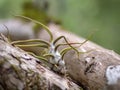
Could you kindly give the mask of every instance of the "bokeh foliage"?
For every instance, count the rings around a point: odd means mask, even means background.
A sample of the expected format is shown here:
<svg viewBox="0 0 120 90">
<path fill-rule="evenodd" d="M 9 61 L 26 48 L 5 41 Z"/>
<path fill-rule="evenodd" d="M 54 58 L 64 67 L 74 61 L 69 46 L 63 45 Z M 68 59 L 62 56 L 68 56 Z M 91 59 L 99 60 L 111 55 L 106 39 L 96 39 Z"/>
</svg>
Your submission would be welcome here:
<svg viewBox="0 0 120 90">
<path fill-rule="evenodd" d="M 120 0 L 51 0 L 52 4 L 51 2 L 50 12 L 51 11 L 53 12 L 49 14 L 51 15 L 60 18 L 63 22 L 63 27 L 67 28 L 67 29 L 72 31 L 77 34 L 82 36 L 85 37 L 91 32 L 95 30 L 99 30 L 96 32 L 95 31 L 94 37 L 91 39 L 95 42 L 107 48 L 112 49 L 120 53 L 120 47 L 119 49 L 120 43 L 119 35 L 120 31 Z M 62 6 L 61 7 L 61 8 L 58 7 Z M 64 1 L 64 5 L 63 3 Z M 57 5 L 58 4 L 60 5 Z M 57 8 L 59 9 L 56 9 Z M 62 10 L 59 10 L 60 9 Z"/>
<path fill-rule="evenodd" d="M 4 18 L 11 17 L 11 15 L 15 13 L 18 14 L 22 11 L 22 6 L 24 2 L 29 1 L 27 0 L 0 0 L 0 18 Z"/>
<path fill-rule="evenodd" d="M 94 37 L 91 39 L 95 42 L 105 47 L 106 48 L 114 50 L 120 53 L 120 47 L 119 49 L 120 43 L 119 35 L 120 31 L 120 0 L 33 0 L 36 1 L 38 6 L 42 6 L 43 7 L 46 1 L 48 4 L 48 8 L 44 10 L 46 11 L 48 16 L 49 16 L 53 19 L 57 19 L 61 21 L 62 23 L 62 27 L 67 28 L 65 29 L 70 30 L 78 35 L 85 37 L 87 37 L 88 34 L 95 30 L 99 30 L 96 32 L 95 31 Z M 13 12 L 12 11 L 16 12 L 20 12 L 22 9 L 23 2 L 28 1 L 26 0 L 0 0 L 0 11 L 2 12 L 0 15 L 0 17 L 4 17 L 9 16 L 9 12 Z M 39 17 L 39 16 L 40 15 L 36 16 Z M 28 0 L 30 1 L 32 0 Z"/>
</svg>

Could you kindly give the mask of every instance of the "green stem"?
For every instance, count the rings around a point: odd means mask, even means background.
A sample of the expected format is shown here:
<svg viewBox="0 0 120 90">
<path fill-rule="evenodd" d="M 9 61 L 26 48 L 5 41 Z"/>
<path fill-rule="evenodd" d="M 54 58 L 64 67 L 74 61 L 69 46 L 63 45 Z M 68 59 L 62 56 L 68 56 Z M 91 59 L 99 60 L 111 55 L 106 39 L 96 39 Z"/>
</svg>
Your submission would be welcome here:
<svg viewBox="0 0 120 90">
<path fill-rule="evenodd" d="M 47 62 L 48 64 L 48 60 L 47 59 L 40 56 L 38 56 L 31 52 L 28 52 L 29 54 L 41 60 L 43 60 Z"/>
<path fill-rule="evenodd" d="M 69 43 L 66 38 L 65 36 L 61 36 L 57 38 L 53 43 L 53 45 L 59 40 L 63 38 L 68 45 L 74 50 L 77 52 L 77 53 L 79 57 L 79 51 L 70 44 Z"/>
<path fill-rule="evenodd" d="M 60 46 L 69 45 L 65 43 L 62 44 L 60 44 L 56 45 L 55 50 L 56 52 L 57 50 Z M 75 44 L 83 44 L 81 43 L 68 43 L 72 45 Z"/>
<path fill-rule="evenodd" d="M 50 57 L 54 58 L 55 57 L 51 54 L 44 54 L 43 57 Z"/>
<path fill-rule="evenodd" d="M 35 23 L 41 25 L 44 29 L 45 27 L 45 30 L 49 33 L 50 37 L 50 42 L 52 42 L 53 38 L 53 36 L 49 28 L 45 25 L 38 21 L 25 16 L 17 15 L 14 16 L 24 18 L 26 19 L 34 22 Z"/>
<path fill-rule="evenodd" d="M 14 46 L 23 47 L 41 47 L 48 48 L 48 46 L 47 45 L 39 44 L 32 44 L 30 45 L 16 45 Z"/>
<path fill-rule="evenodd" d="M 64 56 L 68 51 L 72 49 L 71 47 L 67 48 L 66 48 L 61 51 L 60 54 L 62 56 L 62 60 L 63 60 Z"/>
<path fill-rule="evenodd" d="M 96 30 L 94 31 L 88 35 L 86 40 L 82 42 L 80 46 L 78 47 L 80 47 L 85 43 L 91 39 L 89 38 L 93 38 L 92 37 L 95 32 L 96 31 L 98 30 Z"/>
<path fill-rule="evenodd" d="M 51 45 L 47 42 L 39 39 L 30 39 L 28 40 L 24 40 L 14 41 L 10 43 L 12 44 L 16 44 L 21 43 L 34 42 L 38 42 L 43 43 L 49 46 Z"/>
</svg>

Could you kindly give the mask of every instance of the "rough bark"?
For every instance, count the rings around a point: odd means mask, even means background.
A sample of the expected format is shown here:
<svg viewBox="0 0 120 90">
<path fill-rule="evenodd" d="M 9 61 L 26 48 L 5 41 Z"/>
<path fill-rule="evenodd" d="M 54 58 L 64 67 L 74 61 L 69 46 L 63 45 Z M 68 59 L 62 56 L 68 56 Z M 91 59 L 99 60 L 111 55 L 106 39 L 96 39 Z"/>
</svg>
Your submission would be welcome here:
<svg viewBox="0 0 120 90">
<path fill-rule="evenodd" d="M 80 87 L 71 81 L 64 77 L 60 76 L 56 74 L 44 67 L 43 68 L 41 61 L 33 57 L 24 51 L 19 48 L 18 48 L 14 46 L 10 45 L 6 38 L 1 34 L 0 35 L 0 90 L 80 90 Z"/>
<path fill-rule="evenodd" d="M 71 77 L 78 83 L 84 85 L 86 89 L 91 90 L 119 90 L 120 88 L 120 81 L 119 83 L 120 75 L 120 56 L 117 54 L 112 50 L 108 50 L 104 48 L 89 41 L 88 41 L 80 47 L 77 49 L 81 52 L 85 52 L 83 53 L 81 53 L 79 58 L 78 58 L 76 53 L 73 50 L 68 52 L 65 56 L 65 61 L 67 69 L 68 72 Z M 63 30 L 58 26 L 57 26 L 54 24 L 50 24 L 49 27 L 54 36 L 54 38 L 61 36 L 65 36 L 69 42 L 80 42 L 82 43 L 85 39 L 82 38 L 70 33 Z M 41 32 L 40 33 L 39 38 L 45 39 L 48 40 L 49 38 L 44 30 Z"/>
<path fill-rule="evenodd" d="M 86 88 L 84 89 L 93 90 L 120 90 L 120 79 L 119 81 L 120 75 L 120 56 L 117 54 L 112 50 L 108 50 L 104 48 L 89 41 L 85 43 L 85 44 L 78 48 L 79 51 L 83 52 L 85 52 L 80 54 L 79 58 L 78 59 L 76 52 L 72 50 L 67 53 L 64 58 L 66 65 L 68 73 L 76 83 L 84 86 Z M 82 37 L 77 37 L 76 35 L 69 33 L 63 30 L 58 26 L 57 26 L 54 24 L 50 24 L 49 27 L 52 32 L 54 36 L 54 38 L 56 38 L 61 35 L 66 37 L 69 41 L 70 42 L 82 42 L 86 39 L 80 38 Z M 49 40 L 49 35 L 43 30 L 41 30 L 39 34 L 39 38 L 41 38 L 45 40 Z M 61 44 L 64 41 L 60 41 Z M 65 47 L 62 47 L 59 49 L 63 48 Z M 36 53 L 38 51 L 37 49 Z"/>
</svg>

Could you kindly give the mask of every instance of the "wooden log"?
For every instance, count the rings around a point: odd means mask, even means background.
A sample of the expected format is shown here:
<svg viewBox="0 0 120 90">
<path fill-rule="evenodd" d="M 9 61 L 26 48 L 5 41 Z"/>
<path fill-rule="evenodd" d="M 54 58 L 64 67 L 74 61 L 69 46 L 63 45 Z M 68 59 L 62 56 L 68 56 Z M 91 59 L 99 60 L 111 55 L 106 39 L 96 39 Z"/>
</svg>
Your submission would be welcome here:
<svg viewBox="0 0 120 90">
<path fill-rule="evenodd" d="M 4 20 L 1 20 L 0 23 L 0 33 L 2 33 L 6 36 L 8 37 L 9 34 L 11 40 L 21 40 L 26 39 L 35 38 L 35 35 L 33 29 L 34 24 L 32 23 L 30 23 L 24 22 L 18 19 L 8 19 Z"/>
<path fill-rule="evenodd" d="M 82 47 L 77 48 L 80 52 L 84 52 L 85 53 L 81 53 L 79 58 L 78 59 L 76 52 L 72 50 L 70 51 L 66 54 L 64 59 L 66 64 L 67 70 L 69 74 L 75 81 L 81 85 L 81 83 L 84 87 L 85 85 L 85 89 L 90 90 L 120 90 L 120 56 L 113 51 L 114 50 L 109 50 L 102 47 L 98 45 L 93 43 L 94 42 L 87 41 L 86 43 L 81 46 Z M 82 38 L 75 35 L 71 33 L 67 32 L 58 26 L 54 24 L 50 24 L 49 27 L 54 36 L 54 38 L 61 36 L 61 35 L 66 37 L 69 42 L 79 42 L 81 43 L 85 41 L 86 40 Z M 45 39 L 48 40 L 49 38 L 44 30 L 41 32 L 40 33 L 39 38 Z M 61 40 L 60 44 L 62 42 Z"/>
<path fill-rule="evenodd" d="M 10 44 L 6 38 L 1 34 L 0 35 L 0 90 L 80 90 L 80 87 L 71 81 L 66 78 L 56 74 L 44 67 L 42 65 L 41 61 L 37 59 L 30 55 L 26 52 L 17 47 L 10 45 Z"/>
<path fill-rule="evenodd" d="M 120 79 L 119 81 L 120 75 L 120 56 L 113 51 L 114 50 L 109 50 L 102 47 L 93 43 L 89 41 L 85 43 L 85 44 L 78 48 L 78 50 L 86 53 L 81 53 L 79 58 L 78 58 L 76 53 L 72 50 L 67 53 L 64 58 L 66 65 L 68 73 L 76 83 L 84 86 L 86 90 L 119 90 L 120 88 Z M 61 35 L 66 37 L 69 41 L 70 42 L 82 42 L 86 39 L 84 39 L 75 35 L 71 33 L 69 33 L 63 30 L 58 26 L 57 26 L 54 24 L 50 24 L 49 27 L 52 32 L 54 36 L 54 38 L 56 38 Z M 39 38 L 41 38 L 45 40 L 49 40 L 49 35 L 43 30 L 41 30 L 39 34 Z M 64 42 L 62 41 L 58 42 L 60 43 Z M 62 48 L 64 48 L 63 46 Z"/>
</svg>

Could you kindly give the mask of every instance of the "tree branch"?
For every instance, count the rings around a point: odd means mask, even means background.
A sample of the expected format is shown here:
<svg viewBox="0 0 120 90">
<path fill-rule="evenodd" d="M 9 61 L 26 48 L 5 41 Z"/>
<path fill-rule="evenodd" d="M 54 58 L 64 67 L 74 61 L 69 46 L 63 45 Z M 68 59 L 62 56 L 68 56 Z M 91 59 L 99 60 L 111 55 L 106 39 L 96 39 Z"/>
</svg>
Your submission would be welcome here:
<svg viewBox="0 0 120 90">
<path fill-rule="evenodd" d="M 120 88 L 120 56 L 117 54 L 112 50 L 108 50 L 104 48 L 89 41 L 88 41 L 80 47 L 77 49 L 81 52 L 85 52 L 83 53 L 81 53 L 79 58 L 78 58 L 76 53 L 72 50 L 68 52 L 65 56 L 65 61 L 67 69 L 67 70 L 69 74 L 74 80 L 80 84 L 81 84 L 87 88 L 85 89 L 92 90 L 119 90 Z M 61 29 L 60 26 L 56 26 L 55 24 L 50 24 L 49 27 L 54 36 L 54 38 L 61 36 L 61 35 L 66 37 L 68 41 L 72 43 L 75 42 L 79 42 L 81 43 L 85 41 L 86 40 L 73 34 Z M 40 31 L 39 38 L 40 38 L 48 40 L 49 38 L 44 30 L 43 29 L 41 33 Z M 62 40 L 60 43 L 63 42 Z M 64 48 L 63 46 L 62 48 Z"/>
<path fill-rule="evenodd" d="M 80 90 L 80 88 L 79 86 L 75 84 L 71 81 L 64 77 L 58 75 L 52 72 L 46 68 L 42 66 L 41 61 L 33 57 L 19 48 L 14 46 L 10 45 L 7 39 L 1 34 L 0 35 L 0 90 Z"/>
<path fill-rule="evenodd" d="M 68 73 L 72 79 L 78 83 L 79 84 L 85 86 L 85 89 L 92 90 L 119 90 L 120 88 L 120 56 L 114 52 L 115 51 L 105 49 L 100 46 L 93 43 L 89 41 L 87 42 L 81 46 L 82 47 L 76 48 L 80 51 L 85 53 L 81 53 L 79 58 L 78 58 L 76 53 L 72 50 L 67 53 L 64 58 L 66 65 Z M 57 26 L 54 24 L 50 24 L 49 27 L 52 32 L 54 36 L 54 38 L 57 38 L 59 36 L 65 36 L 69 41 L 70 42 L 82 42 L 86 39 L 84 39 L 73 34 L 67 32 L 63 30 L 58 26 Z M 49 40 L 49 36 L 44 30 L 40 30 L 39 37 L 40 38 L 44 40 Z M 5 45 L 1 43 L 2 46 L 0 46 L 0 52 L 4 51 L 3 48 Z M 38 52 L 38 48 L 37 50 L 34 50 L 34 52 Z M 25 31 L 24 28 L 21 31 Z M 64 42 L 62 41 L 58 42 L 60 43 Z M 20 31 L 18 27 L 18 32 Z M 63 47 L 60 48 L 61 51 L 61 48 L 65 48 Z M 3 57 L 2 55 L 1 59 Z M 4 61 L 3 58 L 2 61 Z M 1 84 L 4 85 L 4 84 L 5 83 Z M 12 28 L 14 29 L 13 26 Z M 42 68 L 44 68 L 43 66 Z M 2 79 L 4 79 L 3 77 Z M 16 29 L 17 31 L 17 28 Z"/>
</svg>

